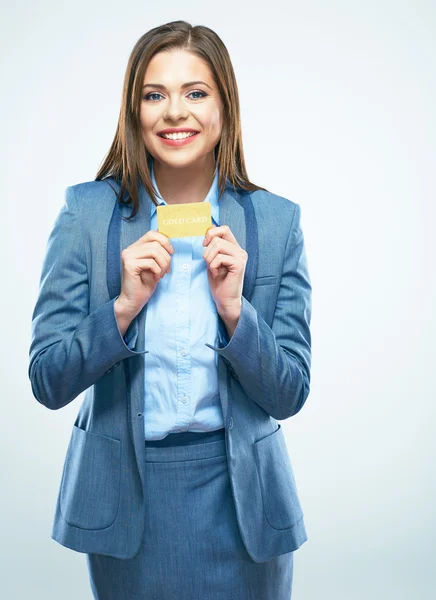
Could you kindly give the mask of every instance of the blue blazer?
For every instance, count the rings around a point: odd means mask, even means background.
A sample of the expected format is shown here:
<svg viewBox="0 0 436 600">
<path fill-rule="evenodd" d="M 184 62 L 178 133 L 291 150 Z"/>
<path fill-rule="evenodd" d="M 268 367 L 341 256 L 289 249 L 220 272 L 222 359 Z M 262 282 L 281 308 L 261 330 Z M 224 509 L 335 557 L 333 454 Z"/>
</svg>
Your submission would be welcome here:
<svg viewBox="0 0 436 600">
<path fill-rule="evenodd" d="M 130 215 L 131 207 L 119 206 L 113 189 L 117 185 L 112 178 L 105 181 L 91 181 L 67 187 L 65 201 L 56 219 L 47 244 L 37 299 L 33 314 L 28 373 L 34 397 L 48 409 L 58 410 L 86 391 L 72 430 L 64 464 L 51 536 L 57 543 L 80 552 L 105 554 L 118 558 L 131 558 L 138 552 L 144 532 L 144 496 L 150 493 L 144 475 L 145 458 L 143 411 L 144 354 L 150 351 L 144 338 L 147 304 L 128 327 L 135 345 L 130 350 L 119 330 L 113 307 L 121 289 L 121 251 L 149 230 L 151 199 L 140 181 L 139 188 L 140 206 L 138 214 L 129 222 L 121 219 Z M 234 189 L 228 180 L 220 201 L 220 224 L 227 224 L 248 255 L 244 279 L 241 314 L 232 338 L 226 344 L 224 323 L 219 318 L 219 346 L 206 345 L 218 353 L 219 392 L 224 418 L 228 465 L 238 524 L 247 551 L 255 563 L 267 561 L 277 555 L 293 551 L 307 540 L 303 514 L 284 436 L 279 421 L 299 413 L 309 394 L 311 354 L 311 291 L 301 221 L 301 209 L 298 203 L 262 190 L 249 193 Z"/>
</svg>

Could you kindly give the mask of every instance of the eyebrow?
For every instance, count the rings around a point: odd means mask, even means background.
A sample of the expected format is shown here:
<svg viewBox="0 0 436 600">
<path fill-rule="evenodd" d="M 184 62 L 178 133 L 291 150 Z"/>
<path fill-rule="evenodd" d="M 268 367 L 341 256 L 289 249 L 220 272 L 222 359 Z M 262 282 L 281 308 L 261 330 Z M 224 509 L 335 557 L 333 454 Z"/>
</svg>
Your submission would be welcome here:
<svg viewBox="0 0 436 600">
<path fill-rule="evenodd" d="M 184 89 L 193 85 L 200 84 L 201 84 L 205 85 L 211 89 L 213 89 L 208 84 L 202 81 L 193 81 L 185 83 L 181 87 L 181 89 Z M 143 89 L 147 87 L 151 87 L 161 89 L 166 89 L 164 85 L 155 83 L 148 83 L 143 86 Z"/>
</svg>

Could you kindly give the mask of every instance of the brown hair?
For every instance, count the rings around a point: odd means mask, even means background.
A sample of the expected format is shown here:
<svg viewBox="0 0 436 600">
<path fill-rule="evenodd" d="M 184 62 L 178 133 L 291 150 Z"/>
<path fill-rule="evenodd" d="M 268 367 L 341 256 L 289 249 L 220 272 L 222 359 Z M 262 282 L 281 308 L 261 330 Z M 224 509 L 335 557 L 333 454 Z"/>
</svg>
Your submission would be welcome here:
<svg viewBox="0 0 436 600">
<path fill-rule="evenodd" d="M 223 127 L 220 140 L 214 150 L 216 163 L 219 168 L 219 190 L 222 195 L 226 185 L 226 178 L 236 188 L 249 192 L 257 190 L 267 190 L 250 182 L 246 171 L 243 150 L 238 89 L 232 64 L 227 49 L 218 35 L 207 26 L 193 26 L 186 21 L 178 20 L 151 29 L 138 40 L 130 55 L 125 75 L 120 112 L 116 133 L 110 149 L 96 176 L 96 181 L 112 176 L 120 185 L 120 190 L 117 196 L 121 203 L 128 204 L 133 200 L 133 209 L 129 219 L 135 216 L 139 208 L 138 187 L 138 176 L 155 205 L 158 203 L 151 177 L 149 161 L 153 158 L 145 147 L 140 128 L 140 114 L 143 80 L 148 64 L 155 54 L 162 51 L 180 49 L 193 53 L 207 63 L 217 86 L 223 103 Z M 129 197 L 125 203 L 122 199 L 126 189 Z"/>
</svg>

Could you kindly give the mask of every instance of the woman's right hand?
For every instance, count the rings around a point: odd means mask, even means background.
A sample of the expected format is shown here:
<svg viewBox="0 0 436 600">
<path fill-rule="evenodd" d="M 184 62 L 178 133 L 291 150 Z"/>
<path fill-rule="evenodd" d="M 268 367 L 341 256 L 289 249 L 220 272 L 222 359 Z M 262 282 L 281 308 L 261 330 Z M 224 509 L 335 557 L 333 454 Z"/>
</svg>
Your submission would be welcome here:
<svg viewBox="0 0 436 600">
<path fill-rule="evenodd" d="M 154 292 L 158 283 L 166 273 L 170 272 L 171 255 L 174 251 L 168 237 L 155 230 L 150 230 L 121 252 L 122 266 L 122 276 L 121 291 L 117 302 L 123 309 L 124 314 L 134 319 L 148 301 Z"/>
</svg>

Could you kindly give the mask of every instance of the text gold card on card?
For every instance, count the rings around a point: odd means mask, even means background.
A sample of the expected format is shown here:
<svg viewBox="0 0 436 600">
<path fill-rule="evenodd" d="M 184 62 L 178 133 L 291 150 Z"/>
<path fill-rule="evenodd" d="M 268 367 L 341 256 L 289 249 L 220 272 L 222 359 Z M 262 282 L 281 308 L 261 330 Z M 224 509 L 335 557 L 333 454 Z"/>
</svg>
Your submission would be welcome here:
<svg viewBox="0 0 436 600">
<path fill-rule="evenodd" d="M 161 205 L 156 207 L 158 223 L 158 231 L 170 238 L 177 238 L 189 236 L 204 236 L 208 229 L 212 227 L 211 210 L 210 202 L 200 202 L 186 203 L 171 205 Z"/>
</svg>

